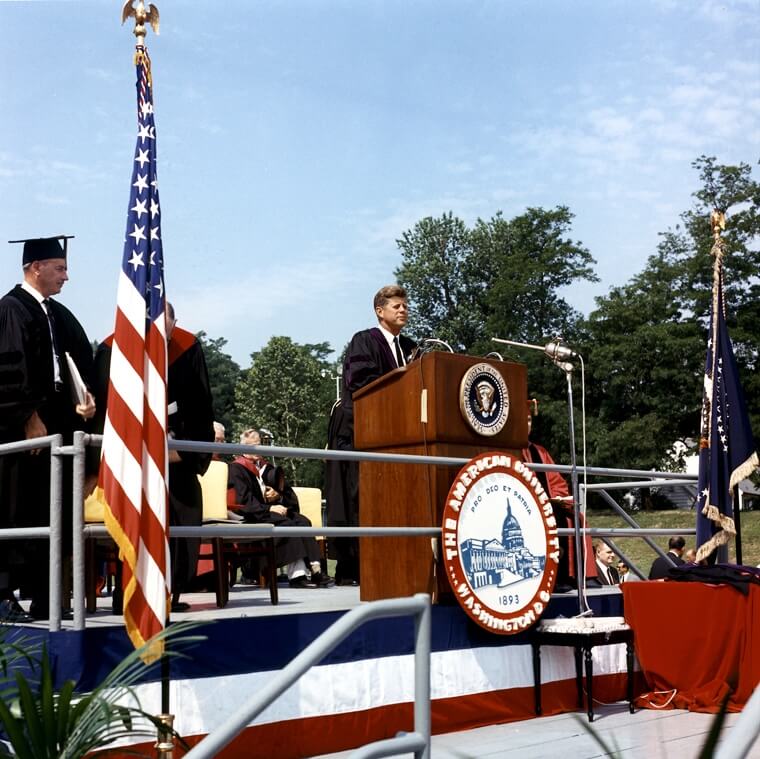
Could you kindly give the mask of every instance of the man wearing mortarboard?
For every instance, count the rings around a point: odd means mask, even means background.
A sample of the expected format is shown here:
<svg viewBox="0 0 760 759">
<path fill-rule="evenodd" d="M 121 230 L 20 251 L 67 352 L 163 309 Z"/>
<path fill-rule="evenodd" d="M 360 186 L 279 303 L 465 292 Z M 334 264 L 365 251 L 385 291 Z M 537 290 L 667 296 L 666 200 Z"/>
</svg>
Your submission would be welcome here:
<svg viewBox="0 0 760 759">
<path fill-rule="evenodd" d="M 74 430 L 82 429 L 95 412 L 94 399 L 80 381 L 89 377 L 92 366 L 92 348 L 82 327 L 70 311 L 51 297 L 58 294 L 67 280 L 67 236 L 13 241 L 23 243 L 23 281 L 0 299 L 0 444 L 61 433 L 64 445 L 70 444 Z M 50 490 L 50 448 L 45 448 L 0 456 L 0 528 L 45 526 L 49 524 Z M 0 615 L 10 620 L 26 618 L 12 594 L 13 588 L 24 587 L 32 599 L 29 614 L 36 619 L 48 619 L 49 581 L 48 573 L 49 551 L 46 540 L 4 541 L 0 552 Z M 72 514 L 72 468 L 70 462 L 63 461 L 62 503 L 63 555 L 70 553 Z M 75 363 L 80 379 L 70 367 L 69 359 Z"/>
</svg>

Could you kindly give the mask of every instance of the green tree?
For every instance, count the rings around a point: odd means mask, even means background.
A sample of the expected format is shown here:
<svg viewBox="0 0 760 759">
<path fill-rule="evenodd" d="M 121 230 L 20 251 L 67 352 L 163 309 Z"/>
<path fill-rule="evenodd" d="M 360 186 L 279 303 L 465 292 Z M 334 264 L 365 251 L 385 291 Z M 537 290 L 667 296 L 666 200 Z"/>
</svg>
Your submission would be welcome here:
<svg viewBox="0 0 760 759">
<path fill-rule="evenodd" d="M 542 344 L 555 335 L 575 339 L 580 315 L 563 299 L 563 289 L 581 280 L 595 281 L 594 260 L 587 249 L 569 238 L 573 215 L 565 206 L 552 209 L 531 208 L 509 221 L 500 212 L 488 220 L 479 219 L 472 230 L 450 212 L 438 218 L 425 218 L 403 234 L 398 243 L 402 256 L 402 264 L 395 272 L 399 282 L 408 289 L 411 307 L 410 325 L 416 337 L 435 336 L 448 341 L 455 350 L 481 355 L 496 349 L 514 359 L 528 364 L 530 393 L 542 399 L 541 415 L 537 421 L 537 438 L 554 449 L 569 450 L 565 405 L 565 384 L 563 374 L 544 357 L 530 352 L 508 351 L 490 341 L 495 336 Z"/>
<path fill-rule="evenodd" d="M 583 326 L 587 336 L 584 352 L 589 364 L 590 458 L 597 465 L 656 468 L 673 466 L 667 452 L 676 440 L 695 444 L 698 437 L 705 349 L 712 289 L 712 237 L 709 220 L 711 209 L 717 208 L 727 213 L 727 253 L 724 263 L 727 320 L 754 430 L 760 429 L 760 380 L 758 376 L 760 297 L 757 275 L 760 264 L 760 185 L 752 178 L 750 165 L 722 166 L 714 158 L 702 156 L 692 164 L 699 173 L 701 188 L 694 193 L 695 207 L 682 214 L 680 223 L 662 235 L 657 254 L 651 257 L 643 271 L 622 287 L 613 288 L 607 296 L 597 299 L 597 307 Z"/>
<path fill-rule="evenodd" d="M 485 321 L 485 291 L 491 276 L 479 268 L 477 255 L 472 245 L 471 234 L 462 221 L 449 212 L 438 218 L 427 217 L 416 223 L 412 229 L 405 231 L 397 241 L 402 257 L 402 265 L 394 272 L 397 279 L 407 290 L 413 314 L 409 324 L 415 338 L 434 337 L 447 341 L 456 351 L 466 350 L 483 336 Z"/>
<path fill-rule="evenodd" d="M 202 330 L 196 336 L 202 345 L 207 366 L 214 407 L 215 419 L 224 425 L 228 432 L 228 438 L 234 422 L 235 396 L 235 388 L 241 377 L 241 367 L 223 350 L 228 341 L 224 338 L 211 338 Z"/>
<path fill-rule="evenodd" d="M 541 342 L 555 335 L 570 336 L 580 316 L 567 302 L 561 294 L 562 289 L 583 280 L 598 281 L 593 269 L 595 261 L 587 249 L 569 238 L 573 215 L 567 207 L 559 206 L 553 209 L 530 208 L 508 222 L 499 212 L 489 221 L 478 220 L 473 233 L 473 243 L 478 253 L 478 258 L 493 275 L 487 295 L 487 334 L 506 336 L 519 341 Z"/>
<path fill-rule="evenodd" d="M 590 316 L 587 325 L 590 338 L 583 350 L 589 368 L 587 379 L 587 407 L 595 423 L 589 427 L 589 458 L 595 465 L 640 468 L 660 468 L 667 465 L 666 452 L 676 440 L 684 440 L 694 433 L 694 422 L 698 420 L 701 397 L 699 393 L 704 356 L 704 336 L 700 325 L 689 314 L 688 302 L 679 293 L 680 263 L 672 259 L 665 246 L 661 246 L 660 255 L 652 257 L 644 271 L 625 286 L 613 288 L 606 297 L 597 299 L 598 307 Z"/>
<path fill-rule="evenodd" d="M 327 419 L 334 397 L 334 383 L 321 372 L 335 368 L 326 360 L 331 351 L 328 343 L 300 345 L 287 337 L 272 337 L 261 351 L 252 354 L 252 365 L 243 375 L 235 390 L 235 435 L 248 427 L 266 428 L 272 431 L 277 445 L 288 447 L 323 448 L 326 442 Z M 322 487 L 323 465 L 321 461 L 289 459 L 286 464 L 289 469 L 289 478 L 293 484 Z"/>
</svg>

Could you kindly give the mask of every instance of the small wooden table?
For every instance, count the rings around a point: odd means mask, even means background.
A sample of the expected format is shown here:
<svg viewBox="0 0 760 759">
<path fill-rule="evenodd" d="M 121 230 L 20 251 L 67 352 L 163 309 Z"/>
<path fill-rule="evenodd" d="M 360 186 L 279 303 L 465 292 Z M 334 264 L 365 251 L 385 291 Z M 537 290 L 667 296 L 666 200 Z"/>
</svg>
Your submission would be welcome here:
<svg viewBox="0 0 760 759">
<path fill-rule="evenodd" d="M 572 646 L 575 652 L 576 681 L 579 707 L 583 708 L 582 656 L 585 660 L 587 699 L 587 710 L 589 722 L 594 720 L 592 687 L 593 681 L 593 664 L 591 651 L 594 646 L 626 643 L 627 681 L 627 697 L 630 712 L 634 714 L 633 697 L 633 630 L 627 627 L 606 631 L 589 629 L 589 631 L 565 631 L 537 630 L 532 637 L 535 708 L 536 714 L 540 716 L 542 712 L 541 703 L 541 668 L 540 649 L 542 645 L 563 646 Z"/>
</svg>

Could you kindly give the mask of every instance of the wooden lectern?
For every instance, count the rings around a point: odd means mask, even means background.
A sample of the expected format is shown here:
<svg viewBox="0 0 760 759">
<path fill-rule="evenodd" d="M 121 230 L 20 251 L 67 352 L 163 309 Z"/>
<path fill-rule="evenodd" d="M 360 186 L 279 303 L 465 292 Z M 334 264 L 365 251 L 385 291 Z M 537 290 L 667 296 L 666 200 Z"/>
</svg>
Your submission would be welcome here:
<svg viewBox="0 0 760 759">
<path fill-rule="evenodd" d="M 364 451 L 469 458 L 478 453 L 495 449 L 516 454 L 527 445 L 527 371 L 524 365 L 477 357 L 432 351 L 405 367 L 390 372 L 353 394 L 355 449 Z M 365 526 L 440 526 L 445 498 L 459 467 L 360 462 L 359 474 L 360 525 Z M 452 592 L 434 555 L 439 541 L 424 537 L 360 538 L 361 600 L 406 596 L 423 591 L 439 600 Z M 485 363 L 498 369 L 506 382 L 510 401 L 509 416 L 503 429 L 497 435 L 483 436 L 471 428 L 460 410 L 460 383 L 467 370 L 476 363 Z"/>
</svg>

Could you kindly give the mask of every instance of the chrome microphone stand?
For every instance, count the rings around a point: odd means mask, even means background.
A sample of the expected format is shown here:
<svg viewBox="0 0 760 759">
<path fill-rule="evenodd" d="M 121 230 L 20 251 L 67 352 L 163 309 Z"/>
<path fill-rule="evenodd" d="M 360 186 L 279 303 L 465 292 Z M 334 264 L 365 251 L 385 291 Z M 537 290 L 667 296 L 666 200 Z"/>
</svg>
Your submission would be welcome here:
<svg viewBox="0 0 760 759">
<path fill-rule="evenodd" d="M 585 546 L 581 537 L 578 510 L 580 508 L 579 483 L 576 454 L 573 394 L 572 384 L 574 365 L 567 359 L 579 355 L 563 345 L 558 340 L 542 346 L 497 338 L 491 338 L 495 342 L 542 351 L 551 359 L 553 363 L 565 373 L 567 388 L 568 410 L 568 421 L 570 444 L 571 485 L 575 510 L 573 521 L 574 525 L 574 533 L 576 576 L 579 610 L 579 616 L 587 616 L 593 613 L 587 602 L 585 588 L 585 558 L 584 554 Z"/>
</svg>

